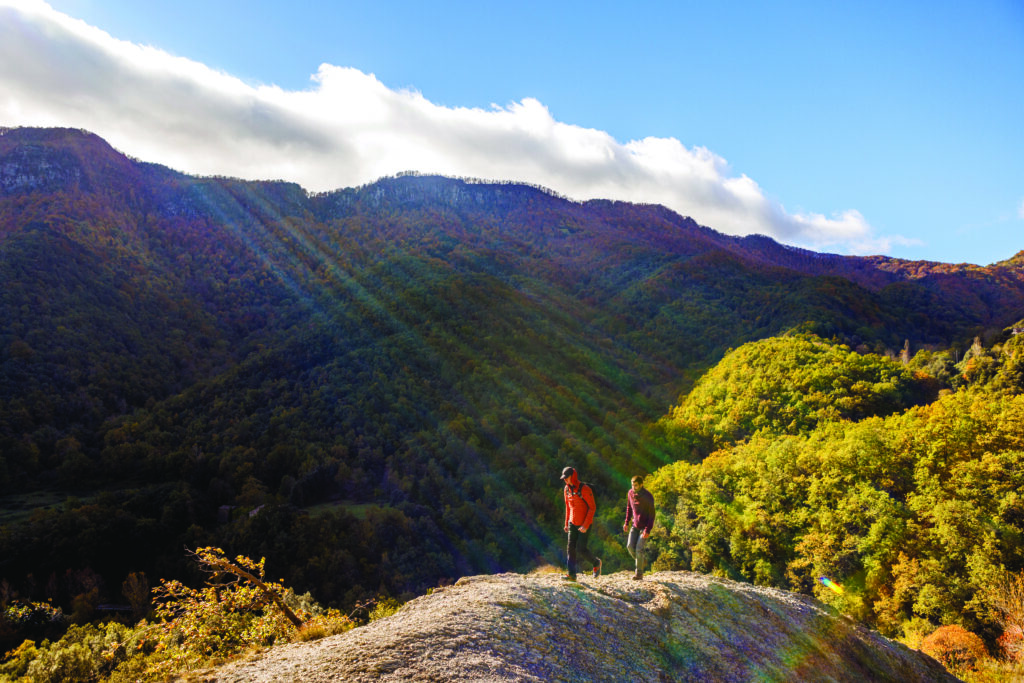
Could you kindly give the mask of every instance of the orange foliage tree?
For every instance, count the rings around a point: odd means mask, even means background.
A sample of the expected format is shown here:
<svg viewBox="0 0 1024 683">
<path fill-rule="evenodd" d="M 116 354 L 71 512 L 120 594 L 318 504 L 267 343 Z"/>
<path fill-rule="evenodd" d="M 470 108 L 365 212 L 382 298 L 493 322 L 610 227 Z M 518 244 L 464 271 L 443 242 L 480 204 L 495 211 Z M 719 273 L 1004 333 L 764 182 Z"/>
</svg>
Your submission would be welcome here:
<svg viewBox="0 0 1024 683">
<path fill-rule="evenodd" d="M 983 642 L 980 637 L 958 625 L 949 625 L 941 627 L 923 640 L 920 648 L 922 652 L 931 656 L 941 663 L 948 669 L 953 671 L 966 670 L 973 670 L 979 660 L 986 658 L 988 654 Z"/>
</svg>

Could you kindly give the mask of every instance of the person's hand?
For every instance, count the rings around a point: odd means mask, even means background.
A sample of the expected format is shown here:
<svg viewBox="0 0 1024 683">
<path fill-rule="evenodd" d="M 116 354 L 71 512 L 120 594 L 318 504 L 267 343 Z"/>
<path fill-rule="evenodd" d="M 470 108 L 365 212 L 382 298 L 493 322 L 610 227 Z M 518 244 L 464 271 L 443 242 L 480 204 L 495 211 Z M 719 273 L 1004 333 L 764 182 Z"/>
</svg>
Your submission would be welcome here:
<svg viewBox="0 0 1024 683">
<path fill-rule="evenodd" d="M 589 527 L 581 527 L 580 530 L 581 533 L 587 533 Z"/>
<path fill-rule="evenodd" d="M 569 529 L 569 527 L 570 526 L 566 525 L 564 527 L 564 532 L 567 533 L 568 533 Z"/>
<path fill-rule="evenodd" d="M 624 533 L 628 533 L 629 528 L 628 523 L 623 525 L 623 531 Z"/>
<path fill-rule="evenodd" d="M 649 537 L 649 532 L 648 530 L 644 530 L 641 535 L 642 535 L 643 538 L 646 539 Z"/>
</svg>

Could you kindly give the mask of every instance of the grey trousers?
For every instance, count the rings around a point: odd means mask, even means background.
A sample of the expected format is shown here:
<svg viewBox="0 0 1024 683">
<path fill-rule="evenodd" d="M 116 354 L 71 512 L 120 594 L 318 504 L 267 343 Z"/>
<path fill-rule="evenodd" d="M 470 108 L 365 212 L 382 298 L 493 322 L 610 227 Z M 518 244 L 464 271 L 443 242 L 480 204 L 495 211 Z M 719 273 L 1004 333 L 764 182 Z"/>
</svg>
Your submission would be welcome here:
<svg viewBox="0 0 1024 683">
<path fill-rule="evenodd" d="M 631 556 L 635 558 L 636 564 L 636 573 L 643 574 L 645 567 L 644 550 L 646 545 L 647 539 L 641 535 L 641 529 L 634 526 L 630 530 L 627 544 L 627 548 Z"/>
</svg>

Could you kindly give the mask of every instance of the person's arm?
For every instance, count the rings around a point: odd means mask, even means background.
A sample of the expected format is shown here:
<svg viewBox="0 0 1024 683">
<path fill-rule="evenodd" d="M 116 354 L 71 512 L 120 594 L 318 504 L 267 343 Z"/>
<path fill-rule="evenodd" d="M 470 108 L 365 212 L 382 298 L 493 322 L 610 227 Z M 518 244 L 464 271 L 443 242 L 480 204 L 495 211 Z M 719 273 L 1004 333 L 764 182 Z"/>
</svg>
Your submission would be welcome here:
<svg viewBox="0 0 1024 683">
<path fill-rule="evenodd" d="M 633 513 L 632 508 L 632 489 L 627 494 L 627 501 L 625 513 L 625 517 L 623 529 L 624 532 L 628 532 Z"/>
<path fill-rule="evenodd" d="M 568 533 L 570 513 L 569 506 L 569 496 L 567 487 L 563 489 L 563 495 L 565 506 L 564 531 Z"/>
</svg>

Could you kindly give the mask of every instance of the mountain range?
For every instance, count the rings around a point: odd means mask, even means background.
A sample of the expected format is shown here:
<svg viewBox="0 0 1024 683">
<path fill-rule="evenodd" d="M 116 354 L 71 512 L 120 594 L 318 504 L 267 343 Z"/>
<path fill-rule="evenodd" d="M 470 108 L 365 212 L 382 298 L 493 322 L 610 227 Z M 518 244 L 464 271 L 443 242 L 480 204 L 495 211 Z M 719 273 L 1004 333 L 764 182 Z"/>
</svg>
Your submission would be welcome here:
<svg viewBox="0 0 1024 683">
<path fill-rule="evenodd" d="M 277 565 L 295 587 L 338 605 L 378 593 L 409 594 L 470 574 L 528 568 L 541 558 L 557 562 L 562 530 L 560 469 L 576 465 L 598 494 L 597 549 L 611 552 L 629 477 L 686 457 L 659 421 L 731 347 L 796 330 L 839 340 L 856 349 L 897 356 L 904 347 L 963 350 L 1024 317 L 1024 251 L 989 266 L 819 254 L 758 236 L 727 236 L 659 206 L 606 201 L 576 202 L 535 186 L 409 174 L 314 195 L 292 183 L 191 176 L 122 155 L 94 134 L 78 130 L 21 128 L 0 130 L 0 282 L 0 576 L 24 593 L 67 601 L 93 588 L 111 597 L 129 571 L 164 577 L 188 574 L 181 546 L 219 544 Z"/>
</svg>

